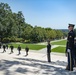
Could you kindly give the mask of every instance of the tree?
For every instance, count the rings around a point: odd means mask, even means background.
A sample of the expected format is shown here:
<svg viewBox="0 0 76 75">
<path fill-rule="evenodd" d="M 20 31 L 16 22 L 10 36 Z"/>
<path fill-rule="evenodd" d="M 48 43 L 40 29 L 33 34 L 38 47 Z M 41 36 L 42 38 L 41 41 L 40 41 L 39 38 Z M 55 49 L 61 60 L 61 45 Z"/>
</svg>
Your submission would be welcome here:
<svg viewBox="0 0 76 75">
<path fill-rule="evenodd" d="M 64 33 L 59 30 L 55 30 L 50 28 L 46 28 L 38 27 L 37 26 L 33 27 L 29 24 L 25 22 L 25 19 L 23 15 L 22 11 L 18 11 L 17 13 L 13 13 L 10 7 L 7 3 L 0 3 L 0 36 L 1 40 L 4 38 L 8 39 L 6 38 L 13 38 L 11 39 L 15 38 L 14 39 L 19 38 L 23 39 L 22 38 L 27 40 L 31 40 L 33 42 L 40 42 L 48 39 L 52 40 L 50 39 L 54 39 L 58 38 L 58 39 L 62 37 L 62 36 L 66 34 L 62 34 Z"/>
<path fill-rule="evenodd" d="M 7 37 L 18 37 L 22 36 L 23 31 L 25 24 L 25 20 L 23 15 L 21 11 L 20 11 L 17 13 L 13 13 L 10 8 L 10 7 L 7 3 L 3 4 L 5 3 L 0 3 L 0 33 L 1 39 Z"/>
<path fill-rule="evenodd" d="M 56 38 L 56 34 L 55 30 L 51 29 L 49 30 L 47 29 L 46 31 L 47 35 L 46 33 L 47 39 L 51 40 Z"/>
<path fill-rule="evenodd" d="M 34 28 L 29 25 L 27 25 L 24 29 L 24 31 L 22 35 L 23 38 L 27 40 L 31 39 L 30 38 L 30 35 L 33 29 Z"/>
<path fill-rule="evenodd" d="M 16 16 L 17 20 L 17 24 L 18 30 L 18 37 L 20 38 L 22 35 L 25 22 L 24 16 L 23 15 L 21 11 L 20 10 L 17 14 L 17 18 Z"/>
<path fill-rule="evenodd" d="M 41 27 L 39 27 L 35 26 L 32 31 L 31 34 L 31 39 L 30 37 L 31 41 L 35 42 L 39 42 L 43 40 L 44 36 L 43 32 Z"/>
<path fill-rule="evenodd" d="M 57 33 L 56 38 L 59 39 L 64 36 L 63 35 L 62 31 L 58 30 L 56 30 L 56 35 Z"/>
<path fill-rule="evenodd" d="M 8 20 L 9 20 L 7 16 L 9 13 L 13 13 L 12 12 L 9 5 L 7 3 L 3 4 L 5 3 L 0 3 L 0 33 L 1 39 L 2 41 L 3 37 L 7 37 L 6 33 L 7 35 L 7 30 L 9 22 Z"/>
</svg>

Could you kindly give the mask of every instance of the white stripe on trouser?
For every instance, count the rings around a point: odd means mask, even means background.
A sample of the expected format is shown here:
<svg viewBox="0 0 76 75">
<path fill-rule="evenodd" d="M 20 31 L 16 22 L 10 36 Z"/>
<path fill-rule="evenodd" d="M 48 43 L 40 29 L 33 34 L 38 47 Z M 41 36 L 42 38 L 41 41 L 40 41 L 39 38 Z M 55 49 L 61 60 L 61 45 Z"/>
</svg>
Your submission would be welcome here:
<svg viewBox="0 0 76 75">
<path fill-rule="evenodd" d="M 72 60 L 71 62 L 71 53 L 69 51 L 69 57 L 70 63 L 69 61 L 70 65 L 70 71 L 72 69 L 71 64 Z"/>
</svg>

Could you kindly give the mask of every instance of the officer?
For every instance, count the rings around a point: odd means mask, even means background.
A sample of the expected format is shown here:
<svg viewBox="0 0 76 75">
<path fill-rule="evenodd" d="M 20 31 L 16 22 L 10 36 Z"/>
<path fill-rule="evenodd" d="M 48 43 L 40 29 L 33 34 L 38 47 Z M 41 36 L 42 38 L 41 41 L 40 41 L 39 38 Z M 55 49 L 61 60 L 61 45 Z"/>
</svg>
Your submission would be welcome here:
<svg viewBox="0 0 76 75">
<path fill-rule="evenodd" d="M 76 67 L 76 38 L 74 41 L 74 67 Z"/>
<path fill-rule="evenodd" d="M 74 42 L 75 34 L 73 30 L 75 25 L 71 24 L 70 23 L 68 27 L 69 31 L 67 39 L 66 52 L 67 56 L 68 64 L 66 68 L 66 70 L 73 71 L 73 61 L 74 49 Z"/>
<path fill-rule="evenodd" d="M 10 54 L 13 53 L 14 46 L 12 44 L 10 47 L 11 51 Z"/>
<path fill-rule="evenodd" d="M 47 51 L 47 56 L 48 62 L 51 62 L 50 54 L 51 50 L 50 40 L 49 42 L 48 40 Z"/>
<path fill-rule="evenodd" d="M 18 49 L 19 52 L 18 55 L 22 54 L 21 53 L 20 50 L 21 52 L 21 46 L 19 44 Z"/>
</svg>

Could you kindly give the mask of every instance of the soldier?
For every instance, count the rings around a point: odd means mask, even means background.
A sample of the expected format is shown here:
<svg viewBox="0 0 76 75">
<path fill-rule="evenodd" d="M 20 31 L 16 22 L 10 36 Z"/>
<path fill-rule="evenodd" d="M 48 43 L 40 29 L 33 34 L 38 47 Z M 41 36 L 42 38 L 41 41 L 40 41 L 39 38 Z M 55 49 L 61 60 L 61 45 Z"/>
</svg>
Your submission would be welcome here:
<svg viewBox="0 0 76 75">
<path fill-rule="evenodd" d="M 3 53 L 7 51 L 5 49 L 6 47 L 4 44 L 3 46 Z"/>
<path fill-rule="evenodd" d="M 76 38 L 74 41 L 74 67 L 76 67 Z"/>
<path fill-rule="evenodd" d="M 66 70 L 73 71 L 73 61 L 74 49 L 74 42 L 75 34 L 73 30 L 74 29 L 74 25 L 73 24 L 69 24 L 68 28 L 69 30 L 68 36 L 67 39 L 66 52 L 67 56 L 68 64 L 66 68 Z"/>
<path fill-rule="evenodd" d="M 12 44 L 10 47 L 11 51 L 10 54 L 13 53 L 14 46 Z"/>
<path fill-rule="evenodd" d="M 47 51 L 47 56 L 48 62 L 51 62 L 50 54 L 51 50 L 50 40 L 49 42 L 48 40 Z"/>
<path fill-rule="evenodd" d="M 26 46 L 25 50 L 26 52 L 26 57 L 28 54 L 29 48 Z"/>
<path fill-rule="evenodd" d="M 19 54 L 18 55 L 22 54 L 21 53 L 20 50 L 21 52 L 21 46 L 19 44 L 18 48 Z"/>
</svg>

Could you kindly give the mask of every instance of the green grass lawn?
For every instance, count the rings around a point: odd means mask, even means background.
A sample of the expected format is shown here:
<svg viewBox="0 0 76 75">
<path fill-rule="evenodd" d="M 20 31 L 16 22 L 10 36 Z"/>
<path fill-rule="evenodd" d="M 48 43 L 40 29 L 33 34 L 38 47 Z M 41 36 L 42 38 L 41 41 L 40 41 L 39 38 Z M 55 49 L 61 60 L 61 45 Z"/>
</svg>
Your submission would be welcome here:
<svg viewBox="0 0 76 75">
<path fill-rule="evenodd" d="M 52 52 L 64 53 L 65 53 L 65 47 L 59 47 L 61 46 L 57 47 L 53 49 L 52 48 Z"/>
<path fill-rule="evenodd" d="M 27 44 L 19 43 L 21 44 L 12 43 L 8 45 L 10 46 L 12 44 L 16 49 L 19 45 L 20 45 L 22 49 L 25 49 L 26 46 L 30 47 L 29 48 L 29 49 L 34 50 L 39 50 L 46 47 L 46 45 L 39 45 L 31 44 Z"/>
<path fill-rule="evenodd" d="M 50 44 L 55 45 L 66 45 L 66 40 L 62 40 L 62 41 L 53 42 Z"/>
</svg>

